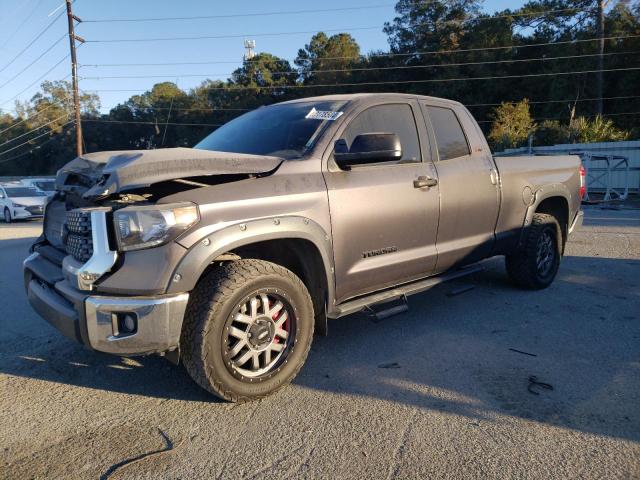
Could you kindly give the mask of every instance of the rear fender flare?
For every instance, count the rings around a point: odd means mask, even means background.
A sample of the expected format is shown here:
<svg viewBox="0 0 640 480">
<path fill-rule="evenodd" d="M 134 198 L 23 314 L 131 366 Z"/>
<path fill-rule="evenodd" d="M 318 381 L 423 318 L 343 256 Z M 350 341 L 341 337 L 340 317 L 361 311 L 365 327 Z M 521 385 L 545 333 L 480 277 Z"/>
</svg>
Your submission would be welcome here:
<svg viewBox="0 0 640 480">
<path fill-rule="evenodd" d="M 557 183 L 544 186 L 537 190 L 534 194 L 533 201 L 526 211 L 522 231 L 521 231 L 519 244 L 521 246 L 526 237 L 526 231 L 532 222 L 533 216 L 539 206 L 545 199 L 553 197 L 560 197 L 564 198 L 569 206 L 571 205 L 571 194 L 567 186 L 561 183 Z M 568 218 L 571 218 L 571 212 L 568 212 Z"/>
<path fill-rule="evenodd" d="M 335 298 L 334 289 L 334 269 L 331 240 L 330 236 L 319 224 L 308 218 L 300 216 L 285 216 L 241 222 L 223 228 L 205 236 L 192 246 L 178 264 L 172 275 L 166 293 L 179 293 L 193 290 L 205 270 L 220 256 L 240 247 L 263 241 L 279 239 L 303 239 L 312 242 L 320 252 L 327 277 L 327 305 L 330 310 Z"/>
</svg>

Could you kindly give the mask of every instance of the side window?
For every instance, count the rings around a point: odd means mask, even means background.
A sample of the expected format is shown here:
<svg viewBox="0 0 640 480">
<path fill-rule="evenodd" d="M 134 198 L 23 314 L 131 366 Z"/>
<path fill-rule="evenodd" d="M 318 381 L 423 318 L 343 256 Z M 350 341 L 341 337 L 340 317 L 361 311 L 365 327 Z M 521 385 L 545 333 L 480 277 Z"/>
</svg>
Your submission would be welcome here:
<svg viewBox="0 0 640 480">
<path fill-rule="evenodd" d="M 440 160 L 447 160 L 471 154 L 470 153 L 469 146 L 459 121 L 453 110 L 440 107 L 426 106 L 431 121 L 435 136 Z"/>
<path fill-rule="evenodd" d="M 372 107 L 362 112 L 350 122 L 342 136 L 350 147 L 353 141 L 357 135 L 367 133 L 396 133 L 401 141 L 403 155 L 400 162 L 404 163 L 421 161 L 420 147 L 415 119 L 411 107 L 407 104 L 389 104 Z"/>
</svg>

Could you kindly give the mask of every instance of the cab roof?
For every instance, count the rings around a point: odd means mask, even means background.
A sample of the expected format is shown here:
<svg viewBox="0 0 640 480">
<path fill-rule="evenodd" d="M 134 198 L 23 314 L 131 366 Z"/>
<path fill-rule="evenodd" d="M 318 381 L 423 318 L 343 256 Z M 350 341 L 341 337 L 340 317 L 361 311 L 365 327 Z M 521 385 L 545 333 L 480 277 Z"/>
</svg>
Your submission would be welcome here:
<svg viewBox="0 0 640 480">
<path fill-rule="evenodd" d="M 442 98 L 419 95 L 415 94 L 395 93 L 354 93 L 352 94 L 336 94 L 310 97 L 300 98 L 278 103 L 283 104 L 306 102 L 335 101 L 352 101 L 376 103 L 397 99 L 407 99 L 432 100 L 447 103 L 454 105 L 461 105 L 460 102 Z"/>
</svg>

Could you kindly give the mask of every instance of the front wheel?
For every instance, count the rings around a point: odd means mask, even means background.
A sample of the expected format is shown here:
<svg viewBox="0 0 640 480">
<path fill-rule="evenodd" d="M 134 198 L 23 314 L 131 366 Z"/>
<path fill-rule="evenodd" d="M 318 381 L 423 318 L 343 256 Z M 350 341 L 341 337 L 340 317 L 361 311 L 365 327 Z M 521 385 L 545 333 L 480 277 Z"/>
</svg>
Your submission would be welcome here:
<svg viewBox="0 0 640 480">
<path fill-rule="evenodd" d="M 520 287 L 530 289 L 542 289 L 548 287 L 556 277 L 559 267 L 562 248 L 562 238 L 560 226 L 556 218 L 552 215 L 536 213 L 533 217 L 531 225 L 528 229 L 526 238 L 523 247 L 513 254 L 506 256 L 506 269 L 511 280 Z"/>
<path fill-rule="evenodd" d="M 4 222 L 8 224 L 12 222 L 11 214 L 9 209 L 5 207 L 4 212 Z"/>
<path fill-rule="evenodd" d="M 261 260 L 238 260 L 218 267 L 205 275 L 191 295 L 185 317 L 181 340 L 182 357 L 186 370 L 201 387 L 228 401 L 243 402 L 260 398 L 272 393 L 289 383 L 301 368 L 307 356 L 313 336 L 314 320 L 313 304 L 306 287 L 296 275 L 281 266 Z"/>
</svg>

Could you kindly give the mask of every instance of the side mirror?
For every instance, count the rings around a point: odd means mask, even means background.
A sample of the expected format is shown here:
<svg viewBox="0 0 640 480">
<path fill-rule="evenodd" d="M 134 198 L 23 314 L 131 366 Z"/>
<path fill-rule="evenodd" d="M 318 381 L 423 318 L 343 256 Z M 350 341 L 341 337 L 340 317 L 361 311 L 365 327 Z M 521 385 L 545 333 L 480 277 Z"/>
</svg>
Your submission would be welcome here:
<svg viewBox="0 0 640 480">
<path fill-rule="evenodd" d="M 347 147 L 346 139 L 337 139 L 334 146 L 334 158 L 339 167 L 344 170 L 348 170 L 353 166 L 372 163 L 387 162 L 394 162 L 399 161 L 402 157 L 402 149 L 399 137 L 393 133 L 368 133 L 359 135 L 354 139 L 350 148 Z"/>
</svg>

